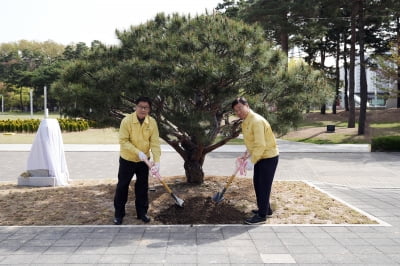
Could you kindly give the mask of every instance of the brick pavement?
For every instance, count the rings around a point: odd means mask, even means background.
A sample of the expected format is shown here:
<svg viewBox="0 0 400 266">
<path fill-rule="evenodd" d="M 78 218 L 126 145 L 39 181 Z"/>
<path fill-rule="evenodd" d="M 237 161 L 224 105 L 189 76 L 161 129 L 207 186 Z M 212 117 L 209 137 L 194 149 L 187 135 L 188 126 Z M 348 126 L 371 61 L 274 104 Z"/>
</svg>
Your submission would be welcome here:
<svg viewBox="0 0 400 266">
<path fill-rule="evenodd" d="M 318 188 L 376 218 L 383 223 L 376 225 L 268 225 L 258 226 L 236 225 L 182 225 L 160 226 L 151 225 L 135 226 L 131 225 L 115 226 L 0 226 L 0 265 L 66 265 L 70 264 L 91 265 L 204 265 L 212 264 L 225 265 L 394 265 L 400 265 L 400 153 L 336 152 L 303 152 L 299 149 L 293 147 L 293 152 L 282 152 L 277 178 L 281 180 L 306 179 Z M 115 164 L 119 154 L 114 151 L 104 152 L 76 152 L 70 151 L 66 153 L 71 173 L 89 178 L 106 178 L 115 175 Z M 217 169 L 219 174 L 223 171 L 231 172 L 230 165 L 239 151 L 228 150 L 210 154 L 205 163 L 205 172 L 211 173 Z M 18 165 L 14 160 L 24 161 L 25 151 L 0 151 L 0 169 L 1 181 L 4 181 L 4 173 L 13 174 Z M 165 152 L 161 171 L 165 176 L 168 171 L 182 171 L 177 166 L 179 162 L 172 152 Z M 76 171 L 73 167 L 80 163 L 88 171 Z M 101 160 L 103 171 L 97 172 L 91 167 L 98 167 Z"/>
</svg>

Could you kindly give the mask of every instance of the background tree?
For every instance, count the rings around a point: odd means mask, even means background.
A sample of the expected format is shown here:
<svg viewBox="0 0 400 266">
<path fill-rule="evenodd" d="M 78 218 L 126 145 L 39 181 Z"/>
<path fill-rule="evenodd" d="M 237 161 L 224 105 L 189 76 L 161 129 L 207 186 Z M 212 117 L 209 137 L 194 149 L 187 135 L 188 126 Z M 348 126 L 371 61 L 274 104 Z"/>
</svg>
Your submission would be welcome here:
<svg viewBox="0 0 400 266">
<path fill-rule="evenodd" d="M 381 38 L 385 40 L 389 51 L 387 54 L 385 49 L 382 53 L 378 53 L 380 63 L 378 66 L 383 67 L 381 68 L 378 67 L 378 75 L 382 78 L 395 83 L 396 84 L 397 92 L 389 88 L 389 93 L 393 93 L 397 99 L 397 108 L 400 108 L 400 62 L 396 58 L 400 58 L 400 2 L 395 0 L 386 0 L 380 9 L 386 11 L 382 17 L 384 18 L 381 28 L 382 28 L 381 33 L 382 31 Z M 393 80 L 394 75 L 388 74 L 392 71 L 385 71 L 389 68 L 396 70 L 396 75 L 397 77 Z M 388 90 L 384 87 L 384 91 Z M 389 60 L 385 63 L 386 59 Z"/>
<path fill-rule="evenodd" d="M 25 108 L 23 99 L 26 92 L 25 88 L 34 88 L 34 100 L 37 103 L 33 106 L 44 106 L 40 103 L 43 103 L 42 99 L 44 83 L 45 83 L 49 86 L 57 77 L 57 72 L 54 68 L 55 63 L 57 65 L 61 55 L 64 50 L 64 46 L 50 41 L 44 42 L 38 42 L 22 40 L 14 43 L 5 43 L 0 45 L 0 81 L 4 83 L 11 97 L 14 98 L 14 93 L 18 93 L 20 101 L 16 107 L 23 111 Z"/>
<path fill-rule="evenodd" d="M 285 54 L 274 48 L 264 39 L 264 32 L 259 26 L 253 26 L 219 15 L 190 17 L 175 15 L 167 16 L 158 13 L 155 19 L 124 31 L 117 31 L 117 35 L 121 42 L 121 46 L 108 49 L 97 55 L 93 54 L 84 60 L 79 60 L 67 67 L 62 80 L 62 86 L 67 90 L 75 89 L 78 99 L 92 99 L 96 95 L 108 95 L 108 100 L 98 107 L 93 104 L 93 114 L 97 116 L 100 110 L 111 110 L 119 119 L 131 108 L 136 97 L 140 95 L 147 95 L 153 98 L 153 113 L 159 124 L 161 138 L 173 147 L 183 158 L 187 181 L 193 183 L 202 183 L 204 178 L 202 167 L 206 154 L 223 145 L 229 140 L 238 136 L 240 132 L 240 122 L 230 119 L 232 114 L 230 104 L 235 97 L 245 95 L 254 100 L 254 107 L 271 120 L 274 128 L 278 132 L 285 132 L 301 120 L 301 112 L 312 100 L 313 95 L 327 95 L 330 87 L 322 84 L 323 76 L 314 72 L 304 64 L 294 68 L 289 73 Z"/>
<path fill-rule="evenodd" d="M 380 90 L 386 93 L 386 98 L 394 97 L 397 98 L 397 103 L 399 103 L 400 92 L 398 90 L 398 85 L 397 87 L 399 77 L 398 73 L 398 69 L 400 64 L 400 57 L 398 51 L 398 44 L 393 42 L 391 49 L 387 54 L 383 55 L 379 55 L 375 56 L 373 60 L 374 66 L 374 70 L 377 74 L 377 78 L 375 84 Z M 393 86 L 394 83 L 397 86 Z"/>
<path fill-rule="evenodd" d="M 110 109 L 115 105 L 120 106 L 120 91 L 116 88 L 114 75 L 117 70 L 116 66 L 121 58 L 118 54 L 119 49 L 110 48 L 98 41 L 93 41 L 91 47 L 81 48 L 84 46 L 67 46 L 64 54 L 68 59 L 63 65 L 63 70 L 58 80 L 52 84 L 51 90 L 60 108 L 60 115 L 75 117 L 84 117 L 91 120 L 96 120 L 98 126 L 105 125 L 109 125 L 118 126 L 114 119 L 110 119 Z"/>
<path fill-rule="evenodd" d="M 364 134 L 365 130 L 366 117 L 368 94 L 366 71 L 365 49 L 364 46 L 365 40 L 365 36 L 364 38 L 365 32 L 364 28 L 365 22 L 364 16 L 365 8 L 365 0 L 359 0 L 358 14 L 358 18 L 359 40 L 359 48 L 360 52 L 359 56 L 360 62 L 360 100 L 361 98 L 360 105 L 359 121 L 358 128 L 358 134 L 360 135 Z"/>
</svg>

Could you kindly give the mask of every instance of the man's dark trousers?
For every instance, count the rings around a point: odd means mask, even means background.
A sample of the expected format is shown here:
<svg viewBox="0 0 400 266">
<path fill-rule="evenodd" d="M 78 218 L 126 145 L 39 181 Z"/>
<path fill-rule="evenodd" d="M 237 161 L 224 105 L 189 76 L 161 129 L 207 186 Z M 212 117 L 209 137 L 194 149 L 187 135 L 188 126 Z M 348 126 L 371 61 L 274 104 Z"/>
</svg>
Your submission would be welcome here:
<svg viewBox="0 0 400 266">
<path fill-rule="evenodd" d="M 269 202 L 272 184 L 277 166 L 279 158 L 279 156 L 275 156 L 277 157 L 263 159 L 259 160 L 254 166 L 253 183 L 255 191 L 258 209 L 258 215 L 265 218 L 270 208 L 270 202 Z"/>
<path fill-rule="evenodd" d="M 114 199 L 115 215 L 116 218 L 123 218 L 125 215 L 125 206 L 127 202 L 128 198 L 129 185 L 134 175 L 136 174 L 136 180 L 134 188 L 135 192 L 135 204 L 137 216 L 139 218 L 146 214 L 149 206 L 148 199 L 148 180 L 149 170 L 147 165 L 143 162 L 132 162 L 124 159 L 120 157 L 119 162 L 118 183 L 117 185 Z"/>
</svg>

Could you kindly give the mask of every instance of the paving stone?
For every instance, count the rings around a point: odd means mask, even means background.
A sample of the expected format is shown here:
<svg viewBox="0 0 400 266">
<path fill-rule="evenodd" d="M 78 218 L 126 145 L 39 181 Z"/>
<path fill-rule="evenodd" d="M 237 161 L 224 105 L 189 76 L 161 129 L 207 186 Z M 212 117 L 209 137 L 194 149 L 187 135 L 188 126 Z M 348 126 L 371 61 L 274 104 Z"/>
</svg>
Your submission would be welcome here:
<svg viewBox="0 0 400 266">
<path fill-rule="evenodd" d="M 58 265 L 66 263 L 66 262 L 71 255 L 57 254 L 43 254 L 39 256 L 32 261 L 32 264 L 39 264 L 44 265 L 53 264 L 58 264 Z"/>
<path fill-rule="evenodd" d="M 316 254 L 292 254 L 290 255 L 294 258 L 295 262 L 301 265 L 302 264 L 329 264 L 330 262 L 326 257 L 319 253 L 314 253 Z"/>
<path fill-rule="evenodd" d="M 227 255 L 223 254 L 203 254 L 205 255 L 199 254 L 198 259 L 197 257 L 198 264 L 215 264 L 219 265 L 224 264 L 228 264 L 230 263 L 229 258 Z"/>
<path fill-rule="evenodd" d="M 197 225 L 193 226 L 177 225 L 160 226 L 156 225 L 88 226 L 28 226 L 24 227 L 0 226 L 0 265 L 12 264 L 25 265 L 59 265 L 64 264 L 87 265 L 210 265 L 295 265 L 400 265 L 400 165 L 400 154 L 372 153 L 357 154 L 341 153 L 339 162 L 336 154 L 294 153 L 289 155 L 282 153 L 276 180 L 295 180 L 310 178 L 313 183 L 330 194 L 388 223 L 393 226 L 379 225 L 268 225 L 257 226 L 237 225 Z M 237 156 L 237 152 L 213 154 L 212 164 L 207 163 L 204 168 L 208 173 L 211 165 L 211 173 Z M 96 159 L 98 163 L 115 153 L 103 154 L 97 157 L 98 151 L 86 155 Z M 173 166 L 176 153 L 171 153 L 168 158 Z M 363 168 L 361 174 L 350 170 L 350 168 Z M 82 153 L 72 154 L 82 161 Z M 377 170 L 385 175 L 376 177 Z M 0 152 L 0 161 L 4 156 L 4 152 Z M 293 174 L 302 171 L 301 175 Z"/>
<path fill-rule="evenodd" d="M 80 254 L 73 254 L 67 259 L 66 263 L 71 264 L 94 264 L 98 262 L 102 256 L 102 255 L 81 254 Z"/>
<path fill-rule="evenodd" d="M 197 264 L 197 255 L 193 255 L 177 254 L 166 254 L 165 260 L 167 264 L 171 265 L 174 264 Z"/>
<path fill-rule="evenodd" d="M 289 264 L 296 263 L 295 259 L 289 254 L 260 254 L 263 263 L 268 264 Z"/>
<path fill-rule="evenodd" d="M 101 257 L 96 264 L 110 264 L 114 265 L 127 264 L 131 263 L 133 259 L 134 255 L 121 254 L 115 255 L 106 254 Z"/>
</svg>

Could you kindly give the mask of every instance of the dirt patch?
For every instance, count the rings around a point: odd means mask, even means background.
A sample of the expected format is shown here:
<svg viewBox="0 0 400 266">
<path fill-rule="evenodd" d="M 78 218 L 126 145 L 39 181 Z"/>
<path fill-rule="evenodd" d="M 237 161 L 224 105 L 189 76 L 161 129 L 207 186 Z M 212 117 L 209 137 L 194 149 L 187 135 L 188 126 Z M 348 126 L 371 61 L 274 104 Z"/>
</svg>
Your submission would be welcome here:
<svg viewBox="0 0 400 266">
<path fill-rule="evenodd" d="M 88 180 L 82 181 L 76 180 L 68 187 L 20 187 L 13 184 L 0 184 L 0 204 L 2 208 L 0 215 L 0 225 L 107 225 L 112 223 L 113 211 L 113 198 L 116 184 L 116 180 Z M 177 207 L 172 198 L 156 180 L 152 180 L 155 191 L 149 192 L 150 202 L 149 215 L 152 219 L 151 224 L 242 224 L 244 219 L 251 216 L 251 210 L 256 208 L 254 191 L 251 178 L 236 178 L 225 195 L 225 200 L 217 204 L 210 198 L 224 187 L 228 177 L 222 177 L 208 176 L 202 185 L 187 184 L 182 176 L 165 178 L 167 182 L 176 195 L 185 201 L 184 208 Z M 274 213 L 266 222 L 272 224 L 370 224 L 376 222 L 324 194 L 303 182 L 278 181 L 274 183 L 271 199 Z M 124 220 L 124 224 L 144 224 L 136 218 L 132 189 L 131 187 L 127 207 L 127 215 Z"/>
</svg>

